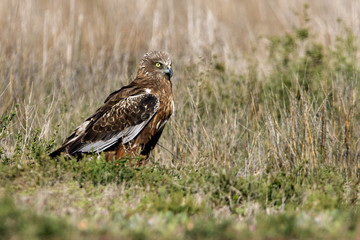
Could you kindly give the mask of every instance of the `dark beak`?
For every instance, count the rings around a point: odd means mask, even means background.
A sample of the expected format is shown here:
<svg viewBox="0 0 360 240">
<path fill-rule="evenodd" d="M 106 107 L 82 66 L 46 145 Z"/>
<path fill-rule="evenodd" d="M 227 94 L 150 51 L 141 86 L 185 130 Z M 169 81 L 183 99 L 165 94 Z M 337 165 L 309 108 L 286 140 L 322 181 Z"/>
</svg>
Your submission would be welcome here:
<svg viewBox="0 0 360 240">
<path fill-rule="evenodd" d="M 172 77 L 173 73 L 173 71 L 171 67 L 169 66 L 168 68 L 164 70 L 164 72 L 169 78 L 170 79 Z"/>
</svg>

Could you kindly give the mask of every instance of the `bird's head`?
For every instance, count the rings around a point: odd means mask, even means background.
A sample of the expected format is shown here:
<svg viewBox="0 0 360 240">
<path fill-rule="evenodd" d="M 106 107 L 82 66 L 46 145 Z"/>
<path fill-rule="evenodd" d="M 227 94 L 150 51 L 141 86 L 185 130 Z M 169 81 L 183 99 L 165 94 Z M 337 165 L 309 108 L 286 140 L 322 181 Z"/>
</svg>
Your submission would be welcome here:
<svg viewBox="0 0 360 240">
<path fill-rule="evenodd" d="M 138 70 L 138 76 L 141 76 L 153 78 L 161 78 L 165 76 L 169 81 L 173 74 L 172 66 L 172 62 L 168 53 L 161 51 L 151 51 L 144 55 L 140 62 Z"/>
</svg>

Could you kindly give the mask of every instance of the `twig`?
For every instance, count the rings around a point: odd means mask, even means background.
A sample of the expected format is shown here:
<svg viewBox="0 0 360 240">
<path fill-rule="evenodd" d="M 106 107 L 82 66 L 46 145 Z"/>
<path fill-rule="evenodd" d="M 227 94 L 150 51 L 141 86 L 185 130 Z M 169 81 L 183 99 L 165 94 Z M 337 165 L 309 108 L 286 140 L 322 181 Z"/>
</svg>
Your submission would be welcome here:
<svg viewBox="0 0 360 240">
<path fill-rule="evenodd" d="M 172 155 L 175 159 L 180 160 L 176 155 L 165 147 L 163 146 L 159 143 L 156 144 L 165 150 Z"/>
</svg>

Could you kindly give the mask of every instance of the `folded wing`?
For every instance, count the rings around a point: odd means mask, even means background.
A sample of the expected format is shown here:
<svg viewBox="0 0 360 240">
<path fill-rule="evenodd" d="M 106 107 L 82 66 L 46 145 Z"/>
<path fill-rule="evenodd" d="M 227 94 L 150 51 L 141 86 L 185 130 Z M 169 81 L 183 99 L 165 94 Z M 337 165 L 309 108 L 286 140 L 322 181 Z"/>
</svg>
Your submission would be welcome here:
<svg viewBox="0 0 360 240">
<path fill-rule="evenodd" d="M 160 104 L 159 100 L 154 94 L 137 94 L 139 95 L 130 96 L 123 99 L 110 106 L 106 104 L 97 111 L 94 115 L 89 118 L 72 133 L 65 141 L 61 150 L 71 154 L 91 152 L 97 153 L 105 150 L 120 142 L 124 144 L 134 139 L 144 128 L 156 113 Z"/>
</svg>

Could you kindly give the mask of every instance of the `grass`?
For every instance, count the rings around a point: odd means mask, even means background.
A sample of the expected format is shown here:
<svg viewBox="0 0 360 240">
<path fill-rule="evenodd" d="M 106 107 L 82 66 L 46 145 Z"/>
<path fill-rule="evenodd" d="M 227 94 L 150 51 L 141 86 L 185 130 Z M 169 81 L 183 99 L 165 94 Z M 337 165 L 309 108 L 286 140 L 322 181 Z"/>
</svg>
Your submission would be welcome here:
<svg viewBox="0 0 360 240">
<path fill-rule="evenodd" d="M 95 157 L 82 161 L 50 160 L 46 157 L 42 157 L 45 162 L 21 165 L 1 164 L 1 184 L 6 194 L 15 198 L 19 206 L 29 206 L 42 214 L 40 216 L 14 205 L 13 200 L 2 197 L 0 217 L 14 222 L 3 230 L 5 234 L 14 234 L 21 237 L 23 232 L 36 238 L 45 232 L 47 237 L 58 236 L 62 234 L 69 236 L 92 237 L 157 238 L 166 239 L 171 238 L 236 239 L 240 236 L 249 239 L 260 237 L 281 238 L 336 237 L 355 237 L 358 221 L 358 201 L 357 196 L 359 189 L 356 178 L 347 180 L 334 169 L 326 169 L 309 176 L 298 176 L 284 172 L 274 173 L 262 176 L 239 177 L 236 170 L 225 171 L 207 167 L 196 171 L 191 167 L 172 169 L 162 167 L 157 164 L 147 167 L 137 168 L 111 163 Z M 34 225 L 38 230 L 33 232 L 29 230 Z"/>
<path fill-rule="evenodd" d="M 0 6 L 0 21 L 4 27 L 0 40 L 0 133 L 0 235 L 7 239 L 278 239 L 359 239 L 359 120 L 359 29 L 350 10 L 358 5 L 356 1 L 346 4 L 341 1 L 326 2 L 326 12 L 320 1 L 305 6 L 299 1 L 275 1 L 272 5 L 266 1 L 232 2 L 219 6 L 216 1 L 176 2 L 135 1 L 131 2 L 109 0 L 103 3 L 70 0 L 66 2 L 30 1 L 1 1 Z M 51 159 L 46 155 L 56 148 L 68 134 L 98 107 L 110 92 L 129 82 L 134 75 L 138 59 L 149 49 L 165 49 L 173 56 L 174 68 L 173 87 L 176 101 L 176 112 L 159 142 L 165 149 L 157 147 L 147 165 L 137 168 L 125 161 L 106 162 L 102 156 L 90 156 L 79 160 Z"/>
</svg>

